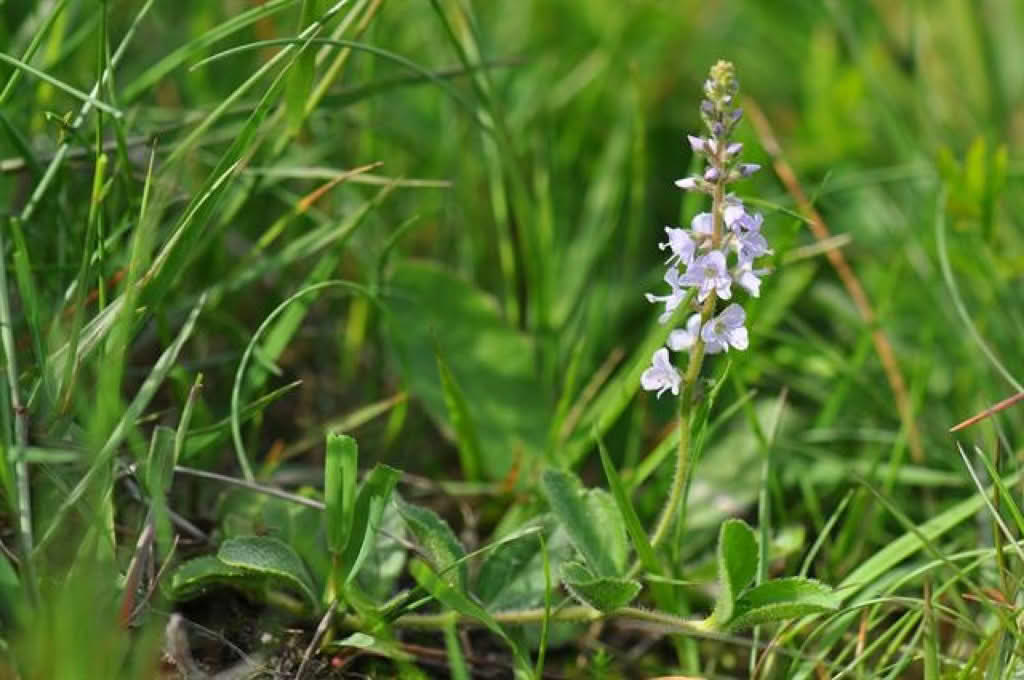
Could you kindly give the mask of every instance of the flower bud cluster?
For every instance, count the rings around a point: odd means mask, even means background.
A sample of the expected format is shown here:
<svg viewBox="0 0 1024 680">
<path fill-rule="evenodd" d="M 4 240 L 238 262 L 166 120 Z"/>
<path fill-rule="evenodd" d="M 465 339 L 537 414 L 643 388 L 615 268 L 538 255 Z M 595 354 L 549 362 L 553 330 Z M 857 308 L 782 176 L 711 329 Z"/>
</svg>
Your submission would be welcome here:
<svg viewBox="0 0 1024 680">
<path fill-rule="evenodd" d="M 769 270 L 755 266 L 756 259 L 772 253 L 761 231 L 763 216 L 758 213 L 748 213 L 741 200 L 726 192 L 726 186 L 759 171 L 759 165 L 738 162 L 743 144 L 729 140 L 743 113 L 735 104 L 739 88 L 731 63 L 721 61 L 714 65 L 704 86 L 705 99 L 701 103 L 701 116 L 710 134 L 706 137 L 687 136 L 692 151 L 706 159 L 707 165 L 703 174 L 678 180 L 674 184 L 685 190 L 707 193 L 713 197 L 712 211 L 696 214 L 688 229 L 665 226 L 667 239 L 658 246 L 669 253 L 664 280 L 671 288 L 667 295 L 645 295 L 651 303 L 664 303 L 664 311 L 658 320 L 666 324 L 682 304 L 690 305 L 694 311 L 683 328 L 673 330 L 668 337 L 667 346 L 655 350 L 651 366 L 640 376 L 643 388 L 661 395 L 666 389 L 678 396 L 682 377 L 669 358 L 669 350 L 700 355 L 747 349 L 748 338 L 744 308 L 734 301 L 714 316 L 717 300 L 732 301 L 735 285 L 757 298 L 760 293 L 761 278 Z"/>
</svg>

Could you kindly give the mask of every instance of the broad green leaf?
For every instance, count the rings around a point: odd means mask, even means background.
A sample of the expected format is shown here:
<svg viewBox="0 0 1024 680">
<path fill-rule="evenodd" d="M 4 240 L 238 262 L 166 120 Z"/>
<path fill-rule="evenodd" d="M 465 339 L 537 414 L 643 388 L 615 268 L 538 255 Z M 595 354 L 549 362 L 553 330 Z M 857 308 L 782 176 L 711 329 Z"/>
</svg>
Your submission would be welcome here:
<svg viewBox="0 0 1024 680">
<path fill-rule="evenodd" d="M 328 548 L 333 553 L 340 553 L 344 548 L 349 538 L 352 526 L 357 486 L 358 448 L 356 441 L 350 436 L 332 433 L 327 435 L 325 463 L 325 489 L 326 517 Z"/>
<path fill-rule="evenodd" d="M 379 523 L 380 530 L 375 533 L 370 549 L 355 578 L 355 584 L 363 593 L 379 602 L 386 600 L 391 596 L 395 583 L 402 573 L 406 563 L 407 556 L 405 523 L 392 499 L 386 506 Z"/>
<path fill-rule="evenodd" d="M 395 503 L 410 532 L 414 535 L 434 567 L 446 582 L 461 591 L 465 591 L 468 580 L 468 568 L 464 559 L 466 554 L 465 550 L 447 523 L 430 509 L 410 504 L 396 496 Z"/>
<path fill-rule="evenodd" d="M 554 514 L 565 528 L 573 545 L 585 559 L 587 563 L 598 576 L 607 577 L 617 576 L 619 572 L 605 542 L 596 525 L 595 518 L 582 496 L 578 480 L 570 473 L 549 467 L 542 475 L 542 487 Z"/>
<path fill-rule="evenodd" d="M 265 580 L 264 576 L 227 565 L 212 554 L 187 561 L 178 567 L 171 577 L 170 594 L 171 599 L 177 601 L 187 600 L 200 596 L 211 587 L 225 585 L 252 592 L 260 590 Z"/>
<path fill-rule="evenodd" d="M 536 607 L 543 605 L 545 593 L 544 557 L 541 550 L 539 535 L 528 534 L 518 539 L 504 542 L 487 553 L 478 575 L 474 592 L 490 611 L 499 611 Z M 573 557 L 573 549 L 565 530 L 552 515 L 547 514 L 523 526 L 524 530 L 532 526 L 539 526 L 545 538 L 549 568 L 553 572 L 552 583 L 561 564 Z"/>
<path fill-rule="evenodd" d="M 276 538 L 265 536 L 230 538 L 222 544 L 216 556 L 219 560 L 230 567 L 251 573 L 258 574 L 287 583 L 302 594 L 313 607 L 317 601 L 312 580 L 305 565 L 291 546 Z"/>
<path fill-rule="evenodd" d="M 498 479 L 505 475 L 513 463 L 523 455 L 538 455 L 544 449 L 551 405 L 538 377 L 534 340 L 505 323 L 493 298 L 433 263 L 406 261 L 398 265 L 390 282 L 391 295 L 384 302 L 390 310 L 390 342 L 399 360 L 398 365 L 411 394 L 420 399 L 428 413 L 447 433 L 453 431 L 434 357 L 423 349 L 436 341 L 444 349 L 448 367 L 464 395 L 467 411 L 475 426 L 482 456 L 481 471 L 485 478 Z"/>
<path fill-rule="evenodd" d="M 315 584 L 319 586 L 326 583 L 330 565 L 330 556 L 327 546 L 323 512 L 311 507 L 262 494 L 255 494 L 244 488 L 228 489 L 220 495 L 216 515 L 225 539 L 255 535 L 271 535 L 285 542 L 293 548 L 310 570 Z M 298 494 L 305 497 L 318 497 L 319 493 L 309 486 L 298 489 Z"/>
<path fill-rule="evenodd" d="M 629 555 L 630 543 L 624 520 L 611 494 L 602 488 L 594 488 L 588 490 L 582 495 L 588 514 L 606 553 L 609 557 L 616 570 L 616 575 L 624 573 L 626 568 Z"/>
<path fill-rule="evenodd" d="M 456 589 L 434 572 L 426 562 L 415 558 L 410 564 L 410 573 L 419 585 L 433 597 L 450 609 L 462 615 L 478 621 L 508 644 L 515 656 L 520 669 L 530 669 L 529 661 L 515 642 L 486 610 L 461 591 Z"/>
<path fill-rule="evenodd" d="M 345 583 L 350 582 L 358 572 L 375 544 L 385 509 L 392 496 L 393 490 L 400 476 L 400 471 L 385 465 L 377 464 L 362 483 L 356 501 L 353 515 L 354 519 L 352 529 L 340 562 L 344 566 Z"/>
<path fill-rule="evenodd" d="M 735 630 L 765 623 L 776 622 L 808 615 L 835 611 L 838 606 L 838 600 L 830 587 L 815 580 L 794 577 L 767 581 L 747 591 L 736 601 L 733 615 L 723 627 L 729 630 Z"/>
<path fill-rule="evenodd" d="M 635 580 L 626 578 L 597 577 L 585 566 L 577 562 L 567 562 L 561 566 L 560 572 L 562 581 L 570 593 L 579 601 L 603 612 L 612 612 L 625 606 L 634 600 L 641 590 L 641 584 Z"/>
<path fill-rule="evenodd" d="M 723 523 L 720 529 L 717 553 L 719 576 L 721 591 L 713 615 L 715 621 L 724 622 L 732 619 L 735 604 L 740 594 L 753 580 L 756 574 L 758 559 L 758 543 L 754 531 L 744 521 L 737 519 L 730 519 Z"/>
</svg>

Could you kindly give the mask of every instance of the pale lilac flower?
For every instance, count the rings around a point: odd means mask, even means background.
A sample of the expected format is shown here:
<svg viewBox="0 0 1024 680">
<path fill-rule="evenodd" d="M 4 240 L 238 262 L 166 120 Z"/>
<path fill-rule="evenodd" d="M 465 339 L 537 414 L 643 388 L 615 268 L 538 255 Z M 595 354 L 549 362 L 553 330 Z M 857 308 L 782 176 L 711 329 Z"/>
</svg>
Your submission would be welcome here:
<svg viewBox="0 0 1024 680">
<path fill-rule="evenodd" d="M 726 153 L 728 157 L 732 157 L 739 154 L 743 147 L 743 143 L 736 142 L 728 145 L 726 149 Z"/>
<path fill-rule="evenodd" d="M 711 236 L 713 229 L 713 217 L 711 213 L 705 212 L 700 212 L 691 220 L 691 228 L 695 234 L 698 234 L 704 236 Z"/>
<path fill-rule="evenodd" d="M 672 255 L 666 260 L 666 264 L 671 265 L 678 263 L 685 265 L 689 265 L 693 258 L 696 247 L 696 243 L 684 229 L 670 227 L 666 226 L 665 230 L 668 235 L 668 242 L 658 243 L 660 250 L 671 249 Z"/>
<path fill-rule="evenodd" d="M 713 182 L 717 180 L 720 176 L 718 169 L 714 167 L 709 167 L 704 174 L 704 179 L 709 182 Z"/>
<path fill-rule="evenodd" d="M 741 119 L 743 112 L 741 108 L 737 108 L 732 112 L 731 116 L 731 120 L 733 124 L 737 123 Z"/>
<path fill-rule="evenodd" d="M 680 188 L 686 190 L 692 190 L 697 188 L 697 178 L 693 177 L 689 177 L 681 179 L 675 181 L 675 185 Z"/>
<path fill-rule="evenodd" d="M 704 153 L 707 147 L 707 141 L 703 138 L 691 135 L 687 135 L 688 140 L 693 151 L 697 153 Z"/>
<path fill-rule="evenodd" d="M 732 280 L 727 271 L 725 254 L 716 250 L 711 251 L 695 259 L 680 280 L 681 285 L 699 287 L 698 301 L 703 302 L 714 290 L 720 299 L 729 299 L 731 295 L 730 287 Z"/>
<path fill-rule="evenodd" d="M 759 213 L 745 214 L 739 218 L 736 226 L 745 230 L 753 232 L 759 232 L 762 224 L 763 224 L 763 216 Z"/>
<path fill-rule="evenodd" d="M 650 293 L 646 293 L 646 298 L 650 303 L 665 302 L 665 310 L 663 314 L 659 316 L 659 323 L 664 324 L 670 319 L 673 313 L 685 297 L 685 291 L 678 271 L 674 266 L 669 268 L 664 277 L 665 282 L 669 284 L 671 288 L 670 294 L 665 296 L 656 296 Z"/>
<path fill-rule="evenodd" d="M 696 342 L 700 336 L 701 318 L 700 314 L 692 314 L 687 321 L 685 329 L 676 329 L 671 332 L 667 341 L 667 345 L 671 350 L 679 352 L 689 350 Z"/>
<path fill-rule="evenodd" d="M 733 276 L 734 282 L 746 290 L 753 297 L 759 297 L 759 291 L 761 283 L 760 277 L 768 273 L 769 269 L 753 269 L 752 263 L 749 262 L 745 263 L 741 263 L 740 266 L 733 270 Z"/>
<path fill-rule="evenodd" d="M 723 211 L 723 216 L 726 226 L 735 230 L 737 224 L 747 216 L 743 204 L 738 201 L 727 203 Z"/>
<path fill-rule="evenodd" d="M 770 253 L 767 241 L 758 231 L 748 231 L 738 236 L 736 244 L 740 264 L 748 264 L 758 257 Z"/>
<path fill-rule="evenodd" d="M 645 370 L 641 376 L 641 384 L 644 389 L 650 391 L 656 391 L 659 398 L 665 390 L 671 390 L 673 395 L 679 395 L 681 376 L 669 360 L 668 350 L 663 347 L 655 351 L 652 358 L 652 365 Z"/>
<path fill-rule="evenodd" d="M 740 176 L 745 178 L 750 176 L 757 172 L 761 167 L 760 165 L 751 163 L 744 163 L 737 166 Z"/>
<path fill-rule="evenodd" d="M 749 343 L 747 330 L 744 326 L 745 320 L 745 312 L 740 305 L 732 303 L 716 317 L 711 320 L 702 328 L 701 335 L 707 346 L 714 345 L 721 350 L 728 351 L 730 346 L 739 350 L 747 349 Z"/>
</svg>

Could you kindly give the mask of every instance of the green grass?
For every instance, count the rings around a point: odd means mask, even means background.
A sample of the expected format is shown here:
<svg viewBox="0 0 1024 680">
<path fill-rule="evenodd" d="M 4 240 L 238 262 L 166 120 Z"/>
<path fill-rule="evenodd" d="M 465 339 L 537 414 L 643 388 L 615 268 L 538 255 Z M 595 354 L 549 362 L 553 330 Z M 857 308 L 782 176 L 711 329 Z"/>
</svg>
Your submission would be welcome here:
<svg viewBox="0 0 1024 680">
<path fill-rule="evenodd" d="M 1024 408 L 1016 404 L 954 435 L 948 428 L 1021 390 L 1020 339 L 1024 334 L 1024 127 L 1024 6 L 1013 2 L 725 2 L 273 0 L 269 2 L 0 2 L 0 543 L 0 675 L 27 678 L 154 677 L 171 613 L 182 613 L 196 662 L 212 673 L 236 665 L 329 678 L 334 664 L 373 677 L 472 677 L 479 671 L 572 677 L 1009 678 L 1020 674 L 1021 444 Z M 642 294 L 661 286 L 663 225 L 684 223 L 705 204 L 671 185 L 695 165 L 684 134 L 698 131 L 701 81 L 718 58 L 734 61 L 748 105 L 738 134 L 748 160 L 766 167 L 737 191 L 765 214 L 775 270 L 747 308 L 752 347 L 705 361 L 692 435 L 700 457 L 690 476 L 685 519 L 649 541 L 673 480 L 677 403 L 639 390 L 639 376 L 668 332 Z M 783 594 L 811 607 L 751 629 L 708 618 Z M 835 239 L 821 244 L 772 152 L 771 139 Z M 878 318 L 868 325 L 824 250 L 839 247 Z M 904 387 L 894 391 L 875 333 L 889 343 Z M 814 608 L 821 582 L 834 588 L 835 612 Z M 756 565 L 730 555 L 731 542 L 756 548 Z M 770 130 L 751 122 L 756 107 Z"/>
</svg>

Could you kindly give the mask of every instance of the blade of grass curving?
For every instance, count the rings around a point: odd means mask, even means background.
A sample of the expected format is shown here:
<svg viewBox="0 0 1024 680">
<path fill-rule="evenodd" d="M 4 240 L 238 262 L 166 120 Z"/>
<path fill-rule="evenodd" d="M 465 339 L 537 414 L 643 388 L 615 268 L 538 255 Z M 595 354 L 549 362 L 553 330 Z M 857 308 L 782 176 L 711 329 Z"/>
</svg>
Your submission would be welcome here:
<svg viewBox="0 0 1024 680">
<path fill-rule="evenodd" d="M 58 171 L 69 151 L 71 146 L 71 141 L 64 141 L 54 155 L 43 176 L 36 186 L 32 194 L 22 210 L 20 217 L 23 223 L 29 222 L 37 206 L 56 177 Z M 156 0 L 146 0 L 133 19 L 114 53 L 110 58 L 108 65 L 90 92 L 88 97 L 95 97 L 117 67 L 124 55 L 142 19 L 147 15 Z M 80 127 L 89 113 L 93 109 L 91 101 L 86 101 L 68 127 L 70 131 L 75 131 Z"/>
<path fill-rule="evenodd" d="M 145 409 L 168 374 L 175 365 L 180 351 L 191 335 L 205 302 L 203 296 L 193 308 L 174 341 L 161 355 L 131 402 L 127 405 L 121 418 L 102 447 L 97 453 L 90 467 L 76 485 L 68 494 L 54 515 L 49 526 L 36 546 L 33 554 L 39 554 L 56 535 L 59 527 L 77 502 L 90 487 L 95 479 L 113 457 L 121 444 L 135 426 L 136 421 Z"/>
<path fill-rule="evenodd" d="M 317 38 L 301 39 L 301 33 L 299 37 L 291 38 L 283 38 L 255 41 L 227 49 L 207 57 L 193 65 L 191 69 L 197 69 L 223 59 L 245 52 L 280 46 L 293 47 L 307 44 L 350 49 L 369 53 L 400 65 L 412 71 L 421 77 L 436 85 L 457 104 L 469 113 L 471 121 L 478 125 L 481 125 L 475 114 L 475 108 L 468 102 L 443 78 L 413 61 L 394 52 L 365 43 L 353 40 L 326 38 Z"/>
<path fill-rule="evenodd" d="M 130 104 L 150 88 L 202 50 L 252 24 L 265 19 L 295 4 L 299 0 L 268 0 L 267 2 L 232 16 L 200 36 L 183 45 L 146 70 L 124 88 L 122 98 L 126 105 Z"/>
<path fill-rule="evenodd" d="M 284 96 L 289 129 L 285 134 L 293 137 L 300 129 L 305 119 L 305 102 L 313 83 L 315 71 L 316 52 L 308 49 L 309 42 L 305 41 L 300 49 L 301 55 L 295 67 L 289 77 Z M 318 0 L 302 0 L 299 19 L 297 27 L 299 31 L 314 21 L 314 15 Z"/>
<path fill-rule="evenodd" d="M 82 254 L 82 259 L 75 285 L 75 296 L 72 301 L 73 314 L 69 342 L 69 356 L 74 357 L 78 356 L 78 346 L 85 314 L 87 282 L 90 277 L 90 256 L 95 246 L 97 231 L 97 216 L 101 200 L 101 193 L 108 159 L 105 153 L 97 158 L 93 180 L 92 194 L 86 226 L 86 239 Z M 73 392 L 74 379 L 78 366 L 77 361 L 69 361 L 64 364 L 58 383 L 61 395 L 58 399 L 58 404 L 61 411 L 65 413 L 70 405 Z"/>
<path fill-rule="evenodd" d="M 307 287 L 297 292 L 275 307 L 259 326 L 247 345 L 239 363 L 231 394 L 231 405 L 230 409 L 232 438 L 238 462 L 246 481 L 253 482 L 255 478 L 242 441 L 240 426 L 239 407 L 242 378 L 249 360 L 261 336 L 274 320 L 287 309 L 290 304 L 308 294 L 327 288 L 341 288 L 365 295 L 372 300 L 376 300 L 368 290 L 355 283 L 339 280 L 331 280 Z"/>
<path fill-rule="evenodd" d="M 993 519 L 1000 529 L 1008 542 L 1016 551 L 1024 564 L 1024 551 L 1021 547 L 1019 542 L 1015 539 L 996 508 L 985 492 L 984 487 L 974 470 L 962 446 L 957 442 L 957 449 L 969 474 Z M 1006 505 L 1010 508 L 1019 529 L 1024 525 L 1024 520 L 1021 516 L 1020 511 L 1016 506 L 1016 501 L 1003 484 L 991 462 L 976 446 L 975 450 L 978 456 L 983 462 L 988 472 L 992 477 L 993 483 L 999 494 L 1007 501 Z"/>
<path fill-rule="evenodd" d="M 49 14 L 36 31 L 21 57 L 22 61 L 26 62 L 30 61 L 38 49 L 47 33 L 67 6 L 69 0 L 59 0 L 52 7 Z M 4 106 L 20 80 L 23 71 L 19 69 L 14 69 L 0 94 L 0 109 Z"/>
<path fill-rule="evenodd" d="M 936 236 L 936 248 L 943 277 L 951 297 L 955 310 L 975 343 L 989 362 L 1016 392 L 1024 392 L 1024 386 L 1016 380 L 981 335 L 973 321 L 961 296 L 951 269 L 946 238 L 946 231 L 945 208 L 947 200 L 947 190 L 942 190 L 936 200 L 935 228 Z"/>
<path fill-rule="evenodd" d="M 283 87 L 288 73 L 295 64 L 299 47 L 315 34 L 341 10 L 348 0 L 339 0 L 325 13 L 321 19 L 313 23 L 295 38 L 288 41 L 284 48 L 275 54 L 234 90 L 197 125 L 195 129 L 179 142 L 175 149 L 166 160 L 165 165 L 171 166 L 181 161 L 195 147 L 199 140 L 211 126 L 235 105 L 243 95 L 255 86 L 264 76 L 275 68 L 278 64 L 288 60 L 283 66 L 262 98 L 261 105 L 269 102 L 271 95 L 276 96 Z M 202 60 L 193 70 L 200 65 L 206 64 L 210 60 Z M 262 108 L 264 116 L 267 109 Z"/>
<path fill-rule="evenodd" d="M 20 377 L 13 334 L 13 321 L 11 313 L 6 260 L 6 247 L 2 230 L 0 230 L 0 345 L 3 349 L 11 409 L 14 417 L 14 431 L 13 452 L 8 451 L 4 452 L 16 461 L 14 465 L 14 477 L 16 488 L 16 508 L 18 519 L 19 540 L 24 557 L 23 561 L 29 569 L 25 579 L 31 582 L 30 595 L 35 601 L 34 592 L 35 578 L 31 568 L 31 556 L 34 546 L 32 516 L 31 492 L 28 463 L 21 456 L 22 450 L 29 445 L 27 416 L 18 385 Z"/>
<path fill-rule="evenodd" d="M 123 115 L 121 111 L 97 99 L 94 94 L 88 94 L 16 58 L 0 52 L 0 62 L 5 62 L 34 76 L 50 84 L 64 92 L 100 110 L 104 111 L 117 118 Z"/>
<path fill-rule="evenodd" d="M 798 574 L 801 577 L 806 577 L 815 558 L 829 536 L 833 528 L 854 495 L 854 491 L 851 490 L 846 493 L 841 501 L 826 522 L 809 550 Z"/>
<path fill-rule="evenodd" d="M 655 574 L 662 574 L 663 569 L 636 512 L 628 493 L 610 458 L 603 441 L 595 428 L 594 435 L 600 456 L 601 462 L 613 496 L 624 519 L 625 525 L 640 561 L 647 570 Z"/>
<path fill-rule="evenodd" d="M 863 562 L 847 576 L 835 589 L 843 601 L 851 598 L 868 584 L 882 576 L 908 557 L 925 547 L 923 540 L 932 541 L 973 516 L 985 506 L 984 496 L 992 492 L 995 487 L 989 487 L 985 491 L 964 500 L 917 527 L 917 531 L 909 531 Z M 1002 483 L 1008 487 L 1020 481 L 1022 473 L 1018 472 L 1002 479 Z"/>
<path fill-rule="evenodd" d="M 15 216 L 10 216 L 9 223 L 12 238 L 14 269 L 16 282 L 25 320 L 32 338 L 32 343 L 36 358 L 37 365 L 44 365 L 46 358 L 44 339 L 45 332 L 42 319 L 42 300 L 32 272 L 32 264 L 23 230 L 19 219 Z M 43 370 L 40 377 L 46 390 L 48 383 L 48 374 Z"/>
</svg>

